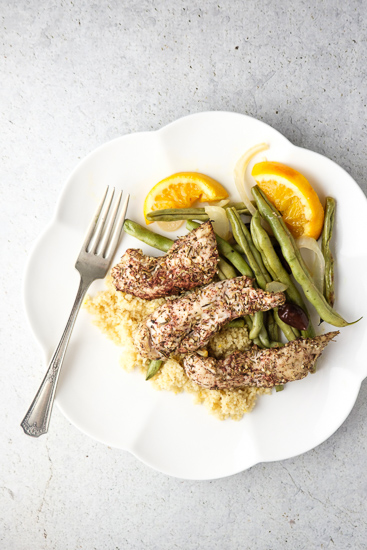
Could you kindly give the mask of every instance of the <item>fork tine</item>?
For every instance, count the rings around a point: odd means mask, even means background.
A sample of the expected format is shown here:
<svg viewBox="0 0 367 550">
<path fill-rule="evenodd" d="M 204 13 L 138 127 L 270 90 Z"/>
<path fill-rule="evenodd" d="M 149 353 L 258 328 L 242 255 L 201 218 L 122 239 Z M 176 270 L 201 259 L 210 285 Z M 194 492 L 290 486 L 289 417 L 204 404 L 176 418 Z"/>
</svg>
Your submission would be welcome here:
<svg viewBox="0 0 367 550">
<path fill-rule="evenodd" d="M 114 229 L 111 241 L 108 248 L 109 248 L 108 254 L 105 254 L 107 258 L 111 259 L 115 251 L 120 238 L 121 233 L 129 201 L 130 195 L 128 194 L 122 206 L 120 216 L 116 225 Z"/>
<path fill-rule="evenodd" d="M 100 213 L 104 204 L 109 189 L 109 185 L 107 187 L 104 194 L 102 199 L 97 209 L 87 230 L 85 238 L 83 244 L 82 249 L 86 251 L 90 243 L 92 237 L 99 218 Z"/>
<path fill-rule="evenodd" d="M 116 202 L 115 206 L 109 220 L 99 248 L 101 256 L 105 257 L 109 241 L 112 234 L 112 231 L 117 215 L 121 201 L 123 191 L 120 191 L 119 195 Z"/>
<path fill-rule="evenodd" d="M 91 248 L 89 251 L 91 254 L 95 253 L 99 244 L 101 235 L 103 231 L 104 226 L 109 213 L 112 201 L 114 196 L 115 191 L 114 187 L 111 196 L 108 201 L 107 205 L 103 209 L 97 224 L 95 234 L 93 237 L 93 243 Z"/>
</svg>

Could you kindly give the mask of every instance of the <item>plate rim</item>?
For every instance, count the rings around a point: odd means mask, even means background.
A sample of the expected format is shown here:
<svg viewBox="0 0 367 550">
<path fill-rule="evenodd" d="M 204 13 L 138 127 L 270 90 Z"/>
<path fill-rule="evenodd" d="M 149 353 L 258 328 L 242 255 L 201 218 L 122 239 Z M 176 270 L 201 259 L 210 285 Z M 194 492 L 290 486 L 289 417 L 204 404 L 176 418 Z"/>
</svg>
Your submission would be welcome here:
<svg viewBox="0 0 367 550">
<path fill-rule="evenodd" d="M 132 136 L 152 135 L 162 133 L 177 125 L 184 120 L 209 116 L 227 116 L 254 121 L 270 129 L 293 148 L 312 153 L 336 166 L 350 182 L 367 203 L 367 198 L 362 189 L 347 171 L 333 160 L 318 152 L 295 145 L 279 131 L 263 121 L 248 115 L 231 111 L 220 110 L 218 111 L 203 111 L 178 118 L 155 130 L 134 132 L 122 135 L 103 143 L 92 150 L 75 165 L 65 180 L 62 186 L 54 208 L 53 214 L 51 218 L 31 245 L 23 271 L 21 295 L 23 308 L 27 322 L 33 336 L 41 350 L 46 363 L 48 359 L 46 351 L 39 338 L 31 321 L 31 316 L 27 302 L 27 289 L 28 273 L 31 261 L 37 249 L 46 235 L 59 220 L 59 211 L 75 175 L 91 158 L 110 146 L 114 143 L 128 139 Z M 226 478 L 247 470 L 258 464 L 291 459 L 311 451 L 326 441 L 342 426 L 350 414 L 357 400 L 363 380 L 367 378 L 367 371 L 361 380 L 356 376 L 355 394 L 352 399 L 350 407 L 343 416 L 342 420 L 326 437 L 320 436 L 315 444 L 310 448 L 282 456 L 275 459 L 260 459 L 227 474 L 210 477 L 179 476 L 158 468 L 138 452 L 125 446 L 115 446 L 92 434 L 80 426 L 78 421 L 72 419 L 55 398 L 55 401 L 61 413 L 75 428 L 99 443 L 123 450 L 128 452 L 143 463 L 156 471 L 177 479 L 201 481 L 206 481 Z"/>
</svg>

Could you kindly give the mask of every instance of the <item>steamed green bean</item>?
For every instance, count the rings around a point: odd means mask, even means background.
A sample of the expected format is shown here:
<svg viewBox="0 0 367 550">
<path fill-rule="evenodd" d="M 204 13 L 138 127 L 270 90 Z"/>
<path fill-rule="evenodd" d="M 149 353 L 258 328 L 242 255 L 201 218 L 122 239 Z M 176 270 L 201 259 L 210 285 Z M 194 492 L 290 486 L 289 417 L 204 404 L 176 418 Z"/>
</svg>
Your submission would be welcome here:
<svg viewBox="0 0 367 550">
<path fill-rule="evenodd" d="M 336 201 L 330 197 L 326 198 L 324 225 L 322 235 L 321 248 L 325 261 L 324 290 L 324 297 L 331 307 L 333 307 L 335 299 L 334 282 L 334 259 L 330 250 L 330 246 L 335 218 Z"/>
<path fill-rule="evenodd" d="M 231 265 L 225 260 L 221 257 L 219 259 L 218 265 L 218 269 L 224 274 L 226 279 L 235 278 L 237 275 L 236 271 L 232 265 Z"/>
<path fill-rule="evenodd" d="M 174 241 L 161 235 L 155 233 L 145 228 L 139 224 L 128 219 L 126 219 L 124 223 L 123 228 L 126 233 L 151 246 L 166 253 L 174 245 Z"/>
<path fill-rule="evenodd" d="M 279 213 L 267 199 L 258 186 L 252 187 L 252 193 L 261 214 L 268 222 L 281 247 L 284 256 L 288 263 L 297 282 L 301 285 L 306 297 L 315 308 L 322 319 L 332 325 L 339 327 L 347 326 L 354 323 L 349 323 L 340 316 L 327 302 L 321 292 L 317 289 L 307 268 L 301 256 L 294 239 Z"/>
<path fill-rule="evenodd" d="M 245 322 L 243 318 L 238 318 L 229 322 L 225 327 L 226 328 L 240 328 L 244 327 Z"/>
<path fill-rule="evenodd" d="M 255 275 L 257 283 L 262 290 L 266 290 L 266 284 L 271 282 L 273 280 L 264 264 L 262 257 L 253 240 L 252 235 L 246 226 L 242 221 L 239 214 L 232 209 L 228 209 L 227 214 L 232 226 L 233 234 L 238 244 L 242 248 Z M 278 330 L 272 327 L 272 333 L 278 337 L 269 339 L 267 333 L 265 337 L 264 330 L 258 334 L 262 344 L 266 347 L 275 347 L 278 343 L 279 337 Z M 279 316 L 274 317 L 271 318 L 274 324 L 278 325 Z M 293 339 L 292 327 L 290 330 L 286 329 L 286 333 Z M 284 327 L 285 323 L 282 322 L 282 326 L 280 328 Z"/>
<path fill-rule="evenodd" d="M 253 327 L 253 317 L 249 316 L 251 315 L 246 315 L 244 318 L 247 326 L 248 328 L 248 332 L 250 333 Z M 264 347 L 260 340 L 258 336 L 257 337 L 253 339 L 254 344 L 256 344 L 259 348 L 264 349 Z"/>
<path fill-rule="evenodd" d="M 315 333 L 307 308 L 302 297 L 289 274 L 287 273 L 276 253 L 266 230 L 262 227 L 259 212 L 256 212 L 252 218 L 251 223 L 251 233 L 256 247 L 261 254 L 264 264 L 274 280 L 287 285 L 286 295 L 289 300 L 303 309 L 308 317 L 309 321 L 309 325 L 306 331 L 302 331 L 302 336 L 307 337 L 314 337 Z"/>
<path fill-rule="evenodd" d="M 233 235 L 236 241 L 242 249 L 254 274 L 259 287 L 265 290 L 267 282 L 272 281 L 264 269 L 261 268 L 254 254 L 251 237 L 245 233 L 249 232 L 237 213 L 234 209 L 227 209 L 227 216 L 230 221 L 232 227 Z M 262 261 L 261 263 L 263 268 Z"/>
<path fill-rule="evenodd" d="M 278 342 L 279 340 L 279 332 L 278 328 L 279 328 L 275 321 L 273 312 L 274 311 L 270 310 L 267 313 L 267 326 L 270 340 L 273 341 Z"/>
<path fill-rule="evenodd" d="M 181 208 L 177 209 L 167 209 L 155 210 L 148 213 L 147 216 L 148 221 L 162 221 L 191 220 L 195 220 L 206 221 L 210 219 L 204 208 Z M 247 208 L 244 203 L 229 203 L 222 208 L 226 209 L 232 207 L 234 208 L 242 214 L 249 215 L 249 212 Z"/>
</svg>

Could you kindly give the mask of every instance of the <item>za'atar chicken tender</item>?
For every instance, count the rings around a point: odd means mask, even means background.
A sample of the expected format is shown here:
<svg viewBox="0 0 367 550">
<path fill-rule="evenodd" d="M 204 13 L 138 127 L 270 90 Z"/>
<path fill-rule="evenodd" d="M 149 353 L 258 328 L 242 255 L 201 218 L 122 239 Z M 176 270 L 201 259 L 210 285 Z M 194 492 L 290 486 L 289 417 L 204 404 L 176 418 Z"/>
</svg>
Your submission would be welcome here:
<svg viewBox="0 0 367 550">
<path fill-rule="evenodd" d="M 149 316 L 140 324 L 134 335 L 134 343 L 141 356 L 154 359 L 180 354 L 190 353 L 206 345 L 212 335 L 233 319 L 260 311 L 265 311 L 281 305 L 285 302 L 285 293 L 271 293 L 253 287 L 253 279 L 243 276 L 211 284 L 197 292 L 193 292 L 182 298 L 168 301 Z"/>
<path fill-rule="evenodd" d="M 184 359 L 184 366 L 186 374 L 197 384 L 208 389 L 236 389 L 251 386 L 268 388 L 304 378 L 308 373 L 312 372 L 316 361 L 329 342 L 338 335 L 340 331 L 336 331 L 306 339 L 297 339 L 287 343 L 284 347 L 260 350 L 255 346 L 248 351 L 243 352 L 237 351 L 220 360 L 210 357 L 205 358 L 197 354 L 188 355 Z"/>
<path fill-rule="evenodd" d="M 219 257 L 216 240 L 211 222 L 209 221 L 187 235 L 178 239 L 166 255 L 157 258 L 144 255 L 141 250 L 133 249 L 128 249 L 119 262 L 111 271 L 116 289 L 143 299 L 156 299 L 164 296 L 177 295 L 185 291 L 210 283 L 217 272 L 217 266 Z"/>
</svg>

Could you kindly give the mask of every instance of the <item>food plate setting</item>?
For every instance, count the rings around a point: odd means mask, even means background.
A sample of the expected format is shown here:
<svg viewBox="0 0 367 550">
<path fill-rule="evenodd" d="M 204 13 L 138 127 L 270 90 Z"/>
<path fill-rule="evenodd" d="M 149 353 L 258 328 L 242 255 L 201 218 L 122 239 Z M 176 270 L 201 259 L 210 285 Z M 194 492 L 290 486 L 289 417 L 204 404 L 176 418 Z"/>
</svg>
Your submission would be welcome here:
<svg viewBox="0 0 367 550">
<path fill-rule="evenodd" d="M 248 176 L 256 162 L 257 176 L 261 177 L 261 163 L 277 162 L 290 167 L 305 177 L 324 206 L 327 197 L 335 198 L 336 208 L 330 248 L 334 259 L 335 310 L 349 322 L 360 321 L 341 328 L 322 321 L 313 306 L 308 307 L 316 334 L 321 336 L 336 330 L 341 331 L 327 346 L 318 360 L 315 373 L 258 397 L 254 408 L 237 421 L 230 417 L 222 421 L 210 414 L 203 405 L 194 404 L 193 396 L 186 392 L 177 393 L 156 390 L 137 368 L 127 372 L 120 364 L 129 360 L 128 352 L 106 337 L 95 325 L 87 307 L 81 309 L 67 352 L 57 388 L 56 403 L 67 419 L 85 434 L 107 445 L 127 450 L 148 465 L 166 474 L 185 479 L 204 480 L 224 477 L 240 472 L 260 462 L 286 459 L 310 450 L 330 437 L 348 416 L 356 400 L 361 383 L 367 374 L 364 352 L 367 341 L 366 321 L 367 301 L 366 282 L 359 275 L 367 269 L 367 252 L 363 237 L 367 234 L 367 204 L 364 195 L 354 180 L 338 165 L 320 154 L 294 146 L 277 131 L 264 123 L 244 115 L 226 112 L 206 112 L 185 117 L 157 131 L 127 135 L 103 145 L 80 162 L 66 183 L 57 206 L 55 216 L 35 245 L 27 266 L 24 284 L 25 309 L 33 332 L 44 353 L 45 363 L 49 362 L 65 325 L 78 287 L 79 276 L 74 266 L 87 227 L 107 185 L 130 194 L 127 218 L 173 240 L 188 233 L 185 224 L 172 232 L 165 232 L 156 225 L 146 226 L 144 199 L 155 184 L 176 173 L 200 173 L 212 178 L 224 187 L 233 203 L 244 199 L 235 182 L 235 168 L 243 154 L 259 144 L 265 144 L 243 167 Z M 157 251 L 124 231 L 112 265 L 116 265 L 128 248 L 140 248 L 147 256 L 158 256 Z M 92 301 L 97 292 L 106 289 L 106 281 L 99 280 L 88 289 Z M 317 199 L 315 220 L 321 219 L 320 228 L 313 226 L 317 239 L 322 228 L 322 218 L 317 213 Z M 233 211 L 230 220 L 233 228 L 241 218 Z"/>
</svg>

